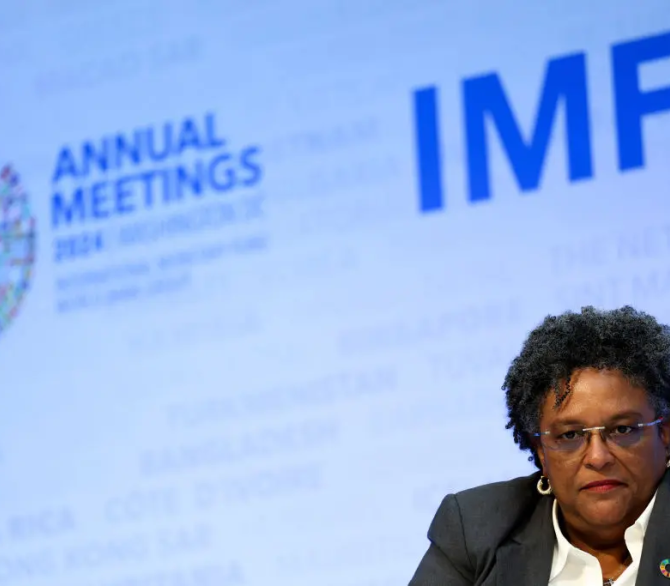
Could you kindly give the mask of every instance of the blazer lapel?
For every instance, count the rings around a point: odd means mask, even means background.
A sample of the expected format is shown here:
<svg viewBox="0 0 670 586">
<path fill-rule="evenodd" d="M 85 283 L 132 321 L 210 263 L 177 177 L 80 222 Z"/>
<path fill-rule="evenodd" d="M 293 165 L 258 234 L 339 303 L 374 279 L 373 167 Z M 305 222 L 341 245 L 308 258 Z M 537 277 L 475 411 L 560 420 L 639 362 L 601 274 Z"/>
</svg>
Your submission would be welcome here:
<svg viewBox="0 0 670 586">
<path fill-rule="evenodd" d="M 670 579 L 664 576 L 660 570 L 661 562 L 670 558 L 670 473 L 666 473 L 658 489 L 656 499 L 645 535 L 638 574 L 636 581 L 636 586 L 670 586 Z"/>
<path fill-rule="evenodd" d="M 526 525 L 510 536 L 509 540 L 500 547 L 496 555 L 496 571 L 497 577 L 496 586 L 535 586 L 548 584 L 550 575 L 555 539 L 551 517 L 551 509 L 554 498 L 542 497 L 539 501 Z M 670 582 L 663 585 L 670 586 Z"/>
</svg>

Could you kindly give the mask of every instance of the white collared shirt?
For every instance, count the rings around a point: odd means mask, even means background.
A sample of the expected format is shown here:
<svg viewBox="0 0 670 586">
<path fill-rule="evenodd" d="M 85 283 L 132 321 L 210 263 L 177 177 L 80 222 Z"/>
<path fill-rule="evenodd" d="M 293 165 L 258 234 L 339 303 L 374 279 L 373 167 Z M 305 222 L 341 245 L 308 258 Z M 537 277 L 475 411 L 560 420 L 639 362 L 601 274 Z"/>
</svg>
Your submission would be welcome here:
<svg viewBox="0 0 670 586">
<path fill-rule="evenodd" d="M 558 520 L 558 504 L 554 499 L 552 516 L 554 531 L 556 536 L 550 578 L 548 586 L 602 586 L 603 582 L 602 571 L 597 558 L 575 547 L 566 539 L 561 530 Z M 617 586 L 634 586 L 636 579 L 642 551 L 644 537 L 656 497 L 655 494 L 647 507 L 633 525 L 626 529 L 624 536 L 627 548 L 631 556 L 632 562 L 614 583 Z"/>
</svg>

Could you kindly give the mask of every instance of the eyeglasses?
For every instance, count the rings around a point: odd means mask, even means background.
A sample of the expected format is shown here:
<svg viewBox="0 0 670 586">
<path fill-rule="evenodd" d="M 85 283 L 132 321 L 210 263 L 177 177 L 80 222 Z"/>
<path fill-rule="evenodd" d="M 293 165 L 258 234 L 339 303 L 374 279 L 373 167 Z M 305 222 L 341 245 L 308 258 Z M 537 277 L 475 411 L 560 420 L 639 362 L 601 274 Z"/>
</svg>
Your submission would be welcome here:
<svg viewBox="0 0 670 586">
<path fill-rule="evenodd" d="M 543 447 L 553 450 L 565 452 L 576 452 L 585 446 L 593 433 L 598 432 L 605 443 L 609 446 L 616 446 L 622 448 L 629 448 L 635 445 L 642 438 L 644 430 L 662 423 L 665 419 L 662 417 L 649 423 L 627 424 L 619 424 L 611 426 L 604 426 L 592 427 L 579 430 L 571 430 L 560 433 L 555 433 L 551 431 L 546 431 L 533 434 L 534 438 L 538 436 Z"/>
</svg>

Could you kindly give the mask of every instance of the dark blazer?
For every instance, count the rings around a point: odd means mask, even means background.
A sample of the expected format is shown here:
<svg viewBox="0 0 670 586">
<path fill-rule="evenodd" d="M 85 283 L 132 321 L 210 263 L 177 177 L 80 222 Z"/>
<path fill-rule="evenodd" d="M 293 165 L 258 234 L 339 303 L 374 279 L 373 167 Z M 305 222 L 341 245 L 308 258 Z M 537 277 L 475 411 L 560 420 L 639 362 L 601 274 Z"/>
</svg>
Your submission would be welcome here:
<svg viewBox="0 0 670 586">
<path fill-rule="evenodd" d="M 446 496 L 442 502 L 430 526 L 428 533 L 430 545 L 408 586 L 548 586 L 555 540 L 552 522 L 552 510 L 553 498 L 539 495 L 536 490 L 539 472 L 530 476 L 482 486 Z M 660 572 L 660 563 L 670 557 L 670 473 L 666 473 L 661 483 L 645 536 L 636 586 L 670 586 L 670 580 Z"/>
</svg>

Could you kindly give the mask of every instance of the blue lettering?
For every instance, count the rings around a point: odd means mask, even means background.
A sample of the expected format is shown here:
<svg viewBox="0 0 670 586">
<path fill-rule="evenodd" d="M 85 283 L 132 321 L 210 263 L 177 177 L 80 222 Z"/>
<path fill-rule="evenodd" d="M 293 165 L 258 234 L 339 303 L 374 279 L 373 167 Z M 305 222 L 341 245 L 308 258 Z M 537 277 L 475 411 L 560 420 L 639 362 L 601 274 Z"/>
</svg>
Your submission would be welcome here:
<svg viewBox="0 0 670 586">
<path fill-rule="evenodd" d="M 221 154 L 214 158 L 210 163 L 208 168 L 209 182 L 214 189 L 218 191 L 227 191 L 234 187 L 235 183 L 235 173 L 226 163 L 230 162 L 231 156 L 228 154 Z"/>
<path fill-rule="evenodd" d="M 126 160 L 127 160 L 134 165 L 138 165 L 141 161 L 142 149 L 142 133 L 139 131 L 134 131 L 132 143 L 123 135 L 118 135 L 114 138 L 115 168 L 121 168 Z"/>
<path fill-rule="evenodd" d="M 56 228 L 63 223 L 67 225 L 71 224 L 76 219 L 81 221 L 85 220 L 86 212 L 84 194 L 83 188 L 79 188 L 74 191 L 72 200 L 68 203 L 60 193 L 54 193 L 52 197 L 52 204 L 51 208 L 52 214 L 52 227 Z"/>
<path fill-rule="evenodd" d="M 418 173 L 420 211 L 424 213 L 442 209 L 444 205 L 441 171 L 442 159 L 440 151 L 438 110 L 437 103 L 437 89 L 433 87 L 427 87 L 414 92 L 415 135 Z"/>
<path fill-rule="evenodd" d="M 203 191 L 203 171 L 202 164 L 199 160 L 195 167 L 195 172 L 193 175 L 189 175 L 187 168 L 182 165 L 178 166 L 176 170 L 176 177 L 177 199 L 183 199 L 183 190 L 185 183 L 192 194 L 201 195 Z"/>
<path fill-rule="evenodd" d="M 670 86 L 645 92 L 640 91 L 639 74 L 639 67 L 642 63 L 670 57 L 670 32 L 660 35 L 614 45 L 612 49 L 613 80 L 618 142 L 619 170 L 626 171 L 644 166 L 644 156 L 642 122 L 644 116 L 670 110 Z"/>
<path fill-rule="evenodd" d="M 147 147 L 147 151 L 150 157 L 154 161 L 161 161 L 168 157 L 172 149 L 173 126 L 169 123 L 165 123 L 162 128 L 163 132 L 163 139 L 162 150 L 157 151 L 155 141 L 155 129 L 152 127 L 148 128 L 146 132 Z"/>
<path fill-rule="evenodd" d="M 135 208 L 132 202 L 128 201 L 133 195 L 133 191 L 129 183 L 136 179 L 134 177 L 125 177 L 117 180 L 115 187 L 115 212 L 122 215 L 134 212 Z"/>
<path fill-rule="evenodd" d="M 141 173 L 140 178 L 144 183 L 145 189 L 145 207 L 150 208 L 153 206 L 153 180 L 157 173 L 160 173 L 160 171 L 156 172 L 152 171 Z"/>
<path fill-rule="evenodd" d="M 109 211 L 105 207 L 108 201 L 108 197 L 106 192 L 107 188 L 107 182 L 95 182 L 91 188 L 91 192 L 92 214 L 94 218 L 99 219 L 105 218 L 109 216 Z"/>
<path fill-rule="evenodd" d="M 247 170 L 251 173 L 248 177 L 242 180 L 242 184 L 245 186 L 252 186 L 258 183 L 262 177 L 262 168 L 254 159 L 260 152 L 260 148 L 256 146 L 252 147 L 249 147 L 243 150 L 240 157 L 240 160 L 242 168 Z"/>
<path fill-rule="evenodd" d="M 80 222 L 105 219 L 115 216 L 126 216 L 136 213 L 141 209 L 151 209 L 157 204 L 180 200 L 188 196 L 201 197 L 210 192 L 226 192 L 242 185 L 248 186 L 256 184 L 261 179 L 262 169 L 257 160 L 260 150 L 258 146 L 243 149 L 238 155 L 220 152 L 213 157 L 163 169 L 157 169 L 97 182 L 78 187 L 75 191 L 65 194 L 62 190 L 53 193 L 51 206 L 52 224 L 55 228 Z M 106 149 L 97 150 L 88 142 L 82 149 L 86 158 L 87 173 L 93 169 L 93 160 L 102 168 L 108 164 L 114 167 L 128 161 L 142 162 L 143 156 L 140 135 L 136 133 L 134 137 L 117 134 L 105 138 Z M 72 170 L 74 162 L 69 149 L 63 149 L 60 156 L 56 176 L 61 177 Z M 213 134 L 214 140 L 220 140 Z"/>
<path fill-rule="evenodd" d="M 102 141 L 99 151 L 92 143 L 87 141 L 82 145 L 82 155 L 83 175 L 86 176 L 91 172 L 91 169 L 97 167 L 99 171 L 104 172 L 108 170 L 109 166 L 108 145 L 108 141 Z"/>
<path fill-rule="evenodd" d="M 490 115 L 494 122 L 515 174 L 518 184 L 523 192 L 538 189 L 559 101 L 562 97 L 565 104 L 569 179 L 575 181 L 593 177 L 589 120 L 585 54 L 577 54 L 550 60 L 547 66 L 543 90 L 537 113 L 535 126 L 530 145 L 524 141 L 498 75 L 492 74 L 465 80 L 463 86 L 470 201 L 489 200 L 491 191 L 485 121 L 486 114 Z"/>
<path fill-rule="evenodd" d="M 56 238 L 54 242 L 54 258 L 55 262 L 59 262 L 70 261 L 93 254 L 93 253 L 100 252 L 104 249 L 104 241 L 102 232 L 94 232 L 75 235 L 62 238 Z"/>
<path fill-rule="evenodd" d="M 78 177 L 78 172 L 76 166 L 75 159 L 69 147 L 63 147 L 59 153 L 57 160 L 56 167 L 52 180 L 55 183 L 59 181 L 63 176 L 67 176 L 69 175 L 74 178 Z"/>
<path fill-rule="evenodd" d="M 177 150 L 177 154 L 181 154 L 185 150 L 189 148 L 193 148 L 198 151 L 202 147 L 200 140 L 197 127 L 194 121 L 190 119 L 185 119 L 181 126 L 178 142 Z"/>
<path fill-rule="evenodd" d="M 225 142 L 223 139 L 216 137 L 215 121 L 215 117 L 213 113 L 208 113 L 205 117 L 205 129 L 206 133 L 207 143 L 210 148 L 217 148 L 225 146 Z"/>
</svg>

